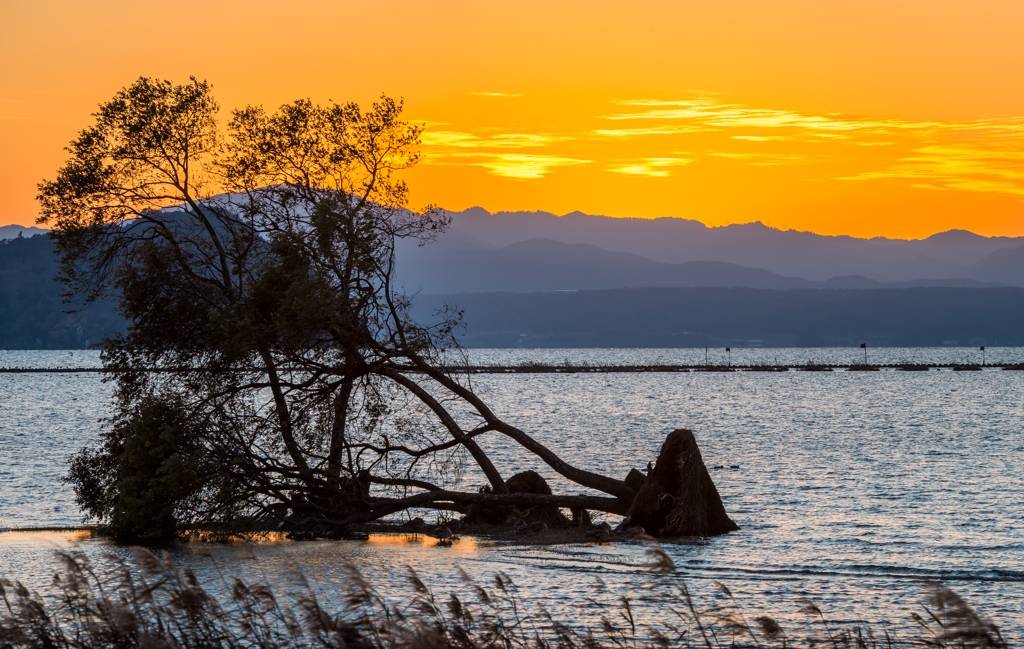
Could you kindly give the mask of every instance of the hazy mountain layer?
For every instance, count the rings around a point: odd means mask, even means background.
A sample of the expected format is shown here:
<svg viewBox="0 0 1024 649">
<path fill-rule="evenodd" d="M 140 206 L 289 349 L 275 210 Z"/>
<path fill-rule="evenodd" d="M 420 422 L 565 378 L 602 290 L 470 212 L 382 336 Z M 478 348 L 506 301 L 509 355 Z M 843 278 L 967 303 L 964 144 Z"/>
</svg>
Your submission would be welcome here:
<svg viewBox="0 0 1024 649">
<path fill-rule="evenodd" d="M 720 283 L 716 288 L 644 288 L 555 292 L 481 292 L 452 295 L 420 295 L 413 315 L 427 323 L 434 309 L 444 303 L 457 304 L 466 311 L 468 346 L 699 346 L 714 344 L 811 345 L 821 344 L 936 345 L 955 340 L 962 344 L 1024 344 L 1024 288 L 878 288 L 880 284 L 862 277 L 842 277 L 819 283 L 721 262 L 660 263 L 630 253 L 614 253 L 588 245 L 566 244 L 548 240 L 528 241 L 498 249 L 469 249 L 480 244 L 464 238 L 462 252 L 443 263 L 440 272 L 461 268 L 454 279 L 486 286 L 502 282 L 535 282 L 536 288 L 555 276 L 563 289 L 571 282 L 582 286 L 624 281 Z M 81 348 L 126 327 L 109 303 L 99 303 L 71 316 L 62 312 L 52 243 L 45 235 L 0 241 L 0 348 Z M 977 267 L 996 273 L 1002 266 L 1013 266 L 1021 251 L 1011 250 L 991 256 Z M 436 245 L 434 251 L 451 251 L 456 238 Z M 729 284 L 746 283 L 756 288 L 728 288 Z"/>
<path fill-rule="evenodd" d="M 6 225 L 0 227 L 0 240 L 4 240 L 18 237 L 19 235 L 23 237 L 29 237 L 47 232 L 47 230 L 32 226 L 28 227 L 19 225 Z"/>
<path fill-rule="evenodd" d="M 1024 275 L 1024 237 L 984 237 L 961 229 L 940 233 L 921 240 L 864 239 L 771 229 L 759 222 L 710 228 L 697 221 L 674 218 L 648 219 L 625 219 L 586 215 L 577 211 L 560 217 L 546 212 L 501 212 L 492 214 L 481 208 L 473 208 L 452 214 L 452 229 L 444 236 L 464 248 L 498 248 L 531 239 L 547 239 L 575 244 L 588 244 L 614 252 L 627 252 L 661 262 L 722 261 L 746 267 L 764 269 L 779 275 L 814 280 L 826 280 L 839 276 L 860 275 L 879 281 L 961 278 L 1018 284 L 1010 278 Z M 975 265 L 1004 248 L 1021 250 L 1007 267 L 975 269 Z"/>
<path fill-rule="evenodd" d="M 988 281 L 965 279 L 972 269 L 961 269 L 961 277 L 883 282 L 860 275 L 840 276 L 821 281 L 785 276 L 763 269 L 751 268 L 728 262 L 703 260 L 680 263 L 659 262 L 631 253 L 609 251 L 590 244 L 569 244 L 547 239 L 532 239 L 493 249 L 458 230 L 453 230 L 436 243 L 424 247 L 403 246 L 398 257 L 399 278 L 409 290 L 421 289 L 426 293 L 484 292 L 495 291 L 545 291 L 642 287 L 736 287 L 782 289 L 807 288 L 869 288 L 925 286 L 989 287 L 1011 284 L 1001 278 L 1015 278 L 1014 268 L 1024 268 L 1011 254 L 1000 266 L 980 274 Z"/>
<path fill-rule="evenodd" d="M 58 264 L 53 253 L 53 243 L 48 237 L 36 235 L 11 238 L 0 242 L 0 349 L 81 349 L 98 342 L 104 334 L 109 335 L 125 329 L 126 323 L 108 302 L 97 302 L 72 315 L 63 312 L 71 306 L 63 304 L 60 296 L 61 285 L 54 280 L 58 270 Z"/>
<path fill-rule="evenodd" d="M 437 243 L 420 248 L 409 242 L 400 246 L 399 262 L 405 284 L 432 293 L 468 291 L 590 289 L 642 286 L 738 286 L 760 288 L 807 288 L 830 286 L 867 288 L 895 284 L 959 286 L 1002 285 L 1024 286 L 1024 237 L 983 237 L 961 229 L 939 233 L 922 240 L 864 239 L 771 229 L 759 222 L 710 228 L 697 221 L 676 218 L 626 219 L 587 215 L 577 211 L 560 217 L 546 212 L 501 212 L 492 214 L 481 208 L 452 213 L 452 226 Z M 38 228 L 0 226 L 0 239 L 41 232 Z M 714 264 L 679 266 L 693 262 L 722 262 Z M 555 244 L 581 244 L 575 248 Z"/>
<path fill-rule="evenodd" d="M 466 327 L 463 343 L 469 347 L 634 347 L 773 346 L 854 346 L 864 342 L 872 346 L 1024 345 L 1024 288 L 969 289 L 957 288 L 916 288 L 860 290 L 774 290 L 727 288 L 648 288 L 595 291 L 535 293 L 481 293 L 419 296 L 412 315 L 428 321 L 434 310 L 447 303 L 464 310 Z"/>
</svg>

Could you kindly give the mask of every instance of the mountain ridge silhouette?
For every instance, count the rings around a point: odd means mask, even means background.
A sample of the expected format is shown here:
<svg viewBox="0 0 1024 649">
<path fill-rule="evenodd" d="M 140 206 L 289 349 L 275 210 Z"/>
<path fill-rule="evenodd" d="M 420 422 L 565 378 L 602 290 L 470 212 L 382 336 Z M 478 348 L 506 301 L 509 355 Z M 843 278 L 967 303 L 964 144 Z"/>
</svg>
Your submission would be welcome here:
<svg viewBox="0 0 1024 649">
<path fill-rule="evenodd" d="M 707 226 L 696 220 L 668 217 L 652 219 L 616 218 L 573 212 L 560 216 L 547 212 L 489 212 L 479 206 L 458 212 L 448 212 L 452 219 L 451 229 L 440 240 L 470 237 L 495 249 L 531 239 L 550 239 L 569 244 L 590 244 L 611 252 L 628 252 L 660 262 L 720 261 L 769 271 L 784 276 L 823 281 L 839 276 L 860 275 L 880 282 L 895 282 L 959 278 L 987 282 L 1015 284 L 1016 271 L 1005 268 L 972 276 L 972 267 L 996 251 L 1024 247 L 1024 237 L 986 237 L 964 230 L 949 230 L 921 239 L 907 240 L 880 238 L 861 239 L 847 235 L 827 235 L 772 228 L 758 221 L 722 226 Z M 998 272 L 1011 272 L 1004 279 Z"/>
</svg>

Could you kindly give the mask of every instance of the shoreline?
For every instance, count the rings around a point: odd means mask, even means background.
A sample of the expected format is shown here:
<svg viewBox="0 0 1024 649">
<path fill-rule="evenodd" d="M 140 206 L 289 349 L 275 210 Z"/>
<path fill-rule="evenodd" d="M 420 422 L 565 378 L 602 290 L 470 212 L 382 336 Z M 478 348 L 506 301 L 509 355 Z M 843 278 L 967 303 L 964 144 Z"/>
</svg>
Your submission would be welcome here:
<svg viewBox="0 0 1024 649">
<path fill-rule="evenodd" d="M 244 533 L 226 533 L 213 530 L 194 530 L 175 540 L 147 543 L 144 539 L 128 542 L 121 542 L 103 534 L 99 525 L 68 526 L 36 526 L 0 528 L 0 535 L 8 534 L 87 533 L 93 538 L 102 538 L 123 546 L 161 547 L 182 546 L 205 543 L 221 544 L 273 542 L 301 542 L 346 540 L 353 541 L 368 541 L 370 536 L 415 539 L 433 539 L 443 545 L 445 541 L 426 532 L 412 531 L 397 524 L 375 522 L 354 527 L 344 532 L 310 535 L 279 530 L 261 530 Z M 592 528 L 569 527 L 549 529 L 539 533 L 523 534 L 508 526 L 479 523 L 463 524 L 451 539 L 456 543 L 462 538 L 469 538 L 489 544 L 552 545 L 581 543 L 594 544 L 605 544 L 614 542 L 682 544 L 700 542 L 699 538 L 666 538 L 658 539 L 642 534 L 611 533 L 601 538 L 587 537 Z"/>
<path fill-rule="evenodd" d="M 1024 363 L 956 363 L 834 364 L 809 362 L 804 364 L 755 365 L 723 365 L 701 364 L 679 365 L 579 365 L 568 364 L 552 365 L 546 364 L 459 366 L 438 368 L 443 372 L 458 374 L 473 374 L 596 373 L 637 373 L 736 372 L 829 371 L 833 370 L 856 371 L 878 371 L 882 370 L 909 371 L 946 370 L 950 371 L 1013 370 L 1024 371 Z M 29 374 L 116 373 L 136 370 L 123 370 L 81 367 L 77 368 L 0 368 L 0 374 Z M 182 371 L 199 371 L 195 368 L 151 368 L 140 371 L 151 373 L 168 373 Z M 261 371 L 260 367 L 238 368 L 232 371 L 245 372 Z M 406 368 L 399 370 L 408 373 L 422 373 L 417 368 Z"/>
</svg>

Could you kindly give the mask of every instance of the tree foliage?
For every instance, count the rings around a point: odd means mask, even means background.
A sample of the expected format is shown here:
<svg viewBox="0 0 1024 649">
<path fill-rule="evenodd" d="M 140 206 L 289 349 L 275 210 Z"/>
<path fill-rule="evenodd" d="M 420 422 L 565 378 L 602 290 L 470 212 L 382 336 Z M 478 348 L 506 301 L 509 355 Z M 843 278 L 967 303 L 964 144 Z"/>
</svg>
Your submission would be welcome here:
<svg viewBox="0 0 1024 649">
<path fill-rule="evenodd" d="M 129 330 L 106 341 L 101 358 L 117 384 L 112 425 L 105 448 L 78 455 L 69 478 L 89 513 L 134 533 L 215 523 L 260 526 L 344 526 L 415 506 L 458 508 L 472 502 L 552 504 L 622 510 L 632 493 L 619 481 L 571 467 L 526 434 L 496 417 L 462 379 L 444 370 L 457 347 L 458 313 L 443 308 L 429 326 L 409 318 L 410 297 L 394 283 L 396 241 L 409 238 L 426 244 L 448 225 L 443 211 L 408 209 L 408 189 L 397 175 L 417 162 L 420 128 L 401 120 L 402 102 L 384 97 L 365 112 L 353 103 L 320 106 L 302 99 L 271 113 L 259 106 L 235 110 L 222 132 L 209 85 L 194 79 L 182 86 L 143 77 L 101 106 L 95 120 L 69 147 L 70 158 L 54 180 L 40 184 L 41 222 L 52 225 L 68 298 L 89 300 L 116 296 Z M 510 495 L 503 477 L 475 439 L 490 431 L 509 436 L 570 479 L 614 498 Z M 142 475 L 170 476 L 186 452 L 188 466 L 203 466 L 202 480 L 174 484 L 174 506 L 156 509 Z M 466 457 L 487 477 L 490 494 L 454 492 Z"/>
<path fill-rule="evenodd" d="M 179 398 L 173 395 L 166 397 L 148 396 L 135 402 L 131 412 L 118 412 L 118 418 L 104 436 L 104 446 L 100 451 L 84 450 L 73 457 L 68 475 L 76 488 L 79 501 L 92 518 L 109 521 L 108 529 L 115 537 L 165 540 L 176 536 L 180 519 L 187 518 L 195 497 L 205 489 L 215 489 L 218 472 L 200 443 L 200 436 Z"/>
</svg>

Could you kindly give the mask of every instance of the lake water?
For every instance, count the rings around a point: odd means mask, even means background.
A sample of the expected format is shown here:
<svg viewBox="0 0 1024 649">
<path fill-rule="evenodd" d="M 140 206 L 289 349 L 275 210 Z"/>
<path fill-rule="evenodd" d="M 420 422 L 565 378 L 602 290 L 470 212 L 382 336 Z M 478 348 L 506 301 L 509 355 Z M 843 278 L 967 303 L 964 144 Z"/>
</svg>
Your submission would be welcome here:
<svg viewBox="0 0 1024 649">
<path fill-rule="evenodd" d="M 665 546 L 690 588 L 710 602 L 716 579 L 725 582 L 750 613 L 764 610 L 796 624 L 801 598 L 811 598 L 836 619 L 868 621 L 900 631 L 922 599 L 921 580 L 942 581 L 993 616 L 1013 643 L 1024 639 L 1024 372 L 987 369 L 980 372 L 905 372 L 606 374 L 475 375 L 473 384 L 495 411 L 577 466 L 620 477 L 654 459 L 667 432 L 683 426 L 694 430 L 707 466 L 740 466 L 711 472 L 739 532 L 697 543 Z M 448 550 L 389 538 L 368 542 L 267 543 L 256 547 L 257 562 L 233 564 L 232 570 L 274 576 L 288 560 L 300 563 L 315 584 L 329 584 L 340 576 L 339 559 L 350 558 L 383 584 L 398 579 L 406 564 L 417 568 L 440 592 L 459 588 L 455 563 L 481 579 L 498 570 L 509 572 L 529 600 L 573 616 L 595 577 L 644 599 L 643 545 L 497 546 L 468 540 Z M 97 374 L 0 374 L 0 527 L 78 524 L 81 520 L 69 489 L 59 482 L 67 456 L 96 438 L 98 420 L 105 416 L 110 389 Z M 704 361 L 704 350 L 572 350 L 471 350 L 472 363 L 686 364 Z M 0 574 L 45 583 L 51 547 L 73 544 L 92 554 L 126 551 L 99 539 L 86 540 L 70 535 L 0 534 Z M 864 359 L 862 349 L 734 349 L 732 363 L 849 363 Z M 978 348 L 868 349 L 870 363 L 962 363 L 982 361 Z M 0 367 L 78 367 L 98 364 L 95 352 L 0 352 Z M 497 438 L 483 444 L 506 474 L 534 467 L 557 485 L 565 486 L 548 468 Z M 988 363 L 1024 362 L 1024 348 L 989 348 Z M 482 484 L 480 476 L 468 473 L 466 487 Z M 217 548 L 226 562 L 235 549 Z"/>
</svg>

